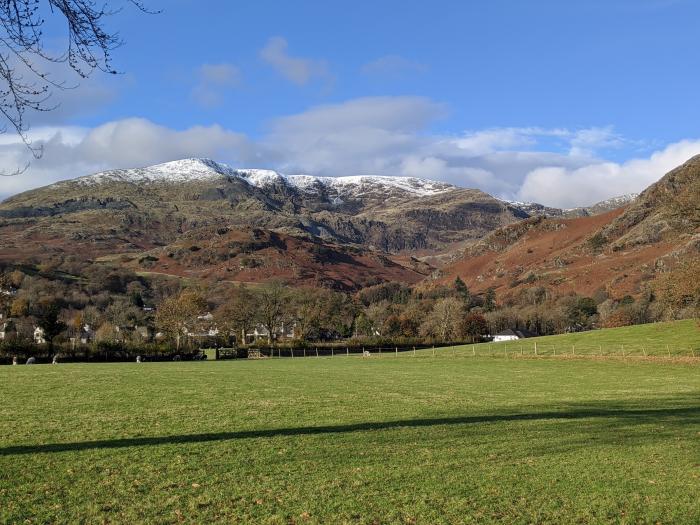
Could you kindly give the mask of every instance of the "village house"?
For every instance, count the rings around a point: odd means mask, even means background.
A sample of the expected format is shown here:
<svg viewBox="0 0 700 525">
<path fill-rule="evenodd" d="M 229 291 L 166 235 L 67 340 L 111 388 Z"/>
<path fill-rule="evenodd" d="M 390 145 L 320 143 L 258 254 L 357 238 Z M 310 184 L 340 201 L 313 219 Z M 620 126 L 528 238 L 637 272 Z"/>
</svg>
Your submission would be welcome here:
<svg viewBox="0 0 700 525">
<path fill-rule="evenodd" d="M 3 314 L 0 313 L 0 341 L 5 340 L 9 338 L 11 334 L 16 333 L 16 329 L 14 319 L 10 318 L 4 318 Z"/>
<path fill-rule="evenodd" d="M 274 330 L 272 340 L 288 339 L 293 339 L 295 336 L 295 325 L 283 323 Z M 246 333 L 247 342 L 254 342 L 260 339 L 269 340 L 269 331 L 262 325 L 258 325 L 251 331 Z"/>
<path fill-rule="evenodd" d="M 46 344 L 45 332 L 43 328 L 42 328 L 38 326 L 34 329 L 33 337 L 36 344 Z"/>
<path fill-rule="evenodd" d="M 517 340 L 525 338 L 533 337 L 534 334 L 526 330 L 516 330 L 508 329 L 498 333 L 493 336 L 493 342 L 501 342 Z"/>
</svg>

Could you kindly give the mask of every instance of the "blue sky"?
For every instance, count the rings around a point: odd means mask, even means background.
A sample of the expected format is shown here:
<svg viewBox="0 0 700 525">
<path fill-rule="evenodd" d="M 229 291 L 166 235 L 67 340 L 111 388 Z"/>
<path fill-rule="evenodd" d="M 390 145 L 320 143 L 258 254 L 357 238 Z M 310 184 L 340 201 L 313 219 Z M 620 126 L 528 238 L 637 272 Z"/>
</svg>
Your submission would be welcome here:
<svg viewBox="0 0 700 525">
<path fill-rule="evenodd" d="M 35 116 L 33 140 L 45 143 L 45 155 L 20 177 L 0 178 L 0 196 L 101 169 L 141 165 L 191 156 L 208 156 L 232 165 L 325 175 L 378 174 L 423 176 L 481 189 L 503 197 L 564 206 L 586 204 L 613 194 L 639 190 L 700 149 L 698 87 L 700 80 L 698 64 L 700 3 L 690 0 L 588 0 L 584 2 L 498 0 L 480 1 L 300 1 L 146 0 L 160 15 L 145 15 L 128 6 L 110 19 L 109 26 L 119 30 L 126 44 L 113 53 L 115 64 L 124 74 L 114 77 L 96 74 L 72 92 L 56 94 L 63 106 L 53 114 Z M 0 150 L 0 160 L 7 171 L 26 156 L 7 135 Z M 51 25 L 49 35 L 60 49 L 60 26 Z"/>
</svg>

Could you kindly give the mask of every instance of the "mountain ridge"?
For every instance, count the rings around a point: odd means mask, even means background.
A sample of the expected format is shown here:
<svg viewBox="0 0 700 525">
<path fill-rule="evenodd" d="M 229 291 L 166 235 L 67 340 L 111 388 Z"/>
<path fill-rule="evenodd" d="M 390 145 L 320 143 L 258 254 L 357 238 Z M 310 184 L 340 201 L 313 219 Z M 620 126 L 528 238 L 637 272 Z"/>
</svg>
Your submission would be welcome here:
<svg viewBox="0 0 700 525">
<path fill-rule="evenodd" d="M 341 178 L 287 175 L 271 170 L 236 169 L 209 159 L 190 158 L 142 168 L 110 170 L 57 183 L 18 194 L 0 203 L 0 242 L 9 249 L 0 254 L 0 260 L 79 257 L 92 260 L 121 260 L 135 271 L 156 271 L 181 276 L 253 282 L 280 277 L 303 284 L 322 282 L 348 290 L 388 279 L 415 283 L 452 258 L 456 250 L 481 239 L 497 229 L 554 211 L 538 204 L 533 210 L 500 200 L 480 190 L 461 188 L 447 183 L 415 178 L 374 176 L 353 176 Z"/>
</svg>

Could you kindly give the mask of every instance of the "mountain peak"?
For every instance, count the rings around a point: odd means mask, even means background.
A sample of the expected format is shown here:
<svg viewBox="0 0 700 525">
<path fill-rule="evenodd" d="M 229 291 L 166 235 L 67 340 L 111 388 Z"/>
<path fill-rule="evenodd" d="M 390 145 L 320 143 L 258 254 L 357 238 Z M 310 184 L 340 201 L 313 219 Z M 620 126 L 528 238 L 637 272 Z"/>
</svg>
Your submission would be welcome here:
<svg viewBox="0 0 700 525">
<path fill-rule="evenodd" d="M 77 182 L 83 185 L 99 184 L 106 182 L 151 183 L 177 183 L 198 180 L 207 180 L 224 176 L 230 176 L 234 174 L 234 170 L 227 166 L 206 158 L 186 158 L 145 167 L 129 169 L 119 169 L 109 170 L 81 177 L 72 181 L 66 181 L 66 183 Z"/>
</svg>

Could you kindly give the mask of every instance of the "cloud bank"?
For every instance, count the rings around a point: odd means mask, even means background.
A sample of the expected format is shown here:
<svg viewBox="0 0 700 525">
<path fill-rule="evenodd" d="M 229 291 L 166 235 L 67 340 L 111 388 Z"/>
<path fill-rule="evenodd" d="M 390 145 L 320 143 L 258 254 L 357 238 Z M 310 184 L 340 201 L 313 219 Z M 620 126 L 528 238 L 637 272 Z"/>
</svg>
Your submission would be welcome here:
<svg viewBox="0 0 700 525">
<path fill-rule="evenodd" d="M 262 139 L 254 140 L 244 134 L 218 126 L 196 126 L 182 130 L 171 129 L 140 118 L 118 120 L 93 128 L 41 126 L 31 133 L 31 139 L 44 147 L 44 157 L 35 161 L 15 135 L 0 135 L 0 165 L 6 174 L 31 160 L 31 167 L 23 175 L 0 178 L 0 198 L 41 185 L 106 169 L 142 166 L 192 156 L 208 157 L 240 167 L 273 168 L 284 172 L 332 176 L 363 174 L 411 176 L 442 180 L 464 187 L 478 188 L 503 198 L 540 202 L 549 205 L 567 207 L 586 205 L 617 195 L 640 191 L 671 169 L 700 152 L 700 140 L 685 140 L 646 155 L 619 163 L 605 160 L 605 153 L 624 146 L 634 145 L 607 127 L 572 130 L 561 128 L 495 128 L 448 135 L 430 132 L 431 125 L 447 116 L 447 108 L 426 97 L 369 97 L 313 107 L 301 113 L 272 120 Z"/>
</svg>

